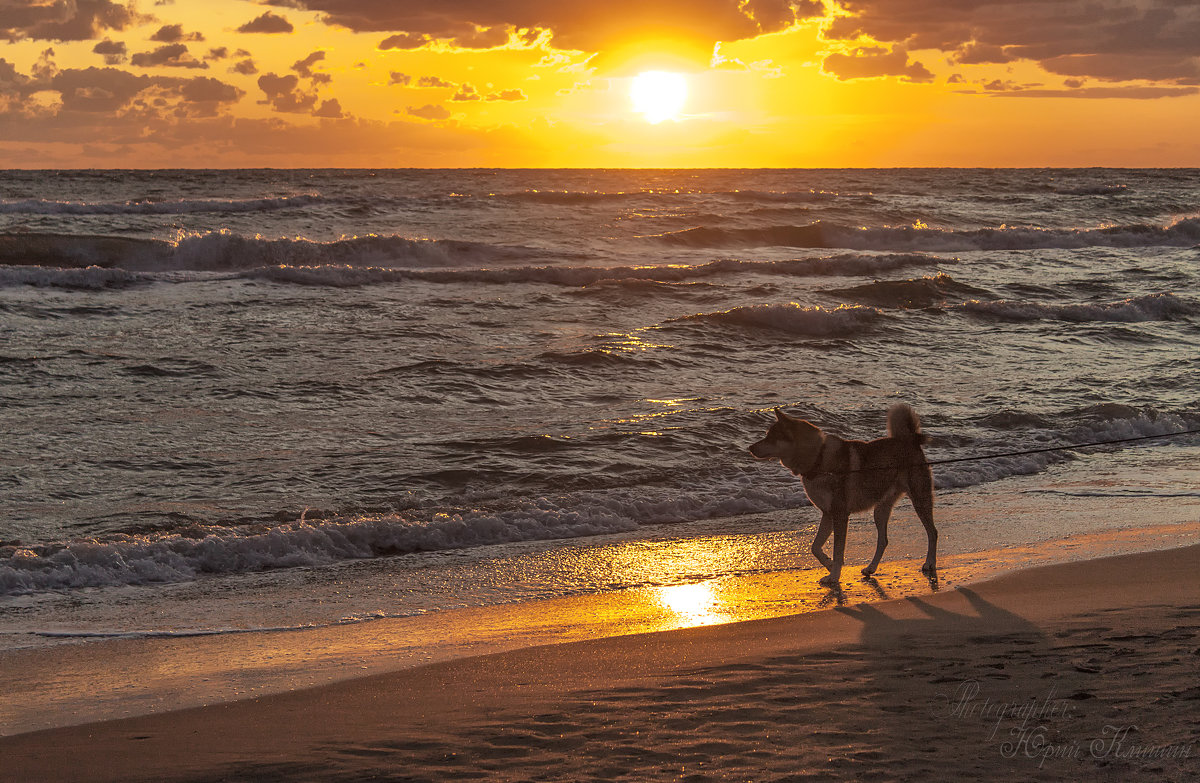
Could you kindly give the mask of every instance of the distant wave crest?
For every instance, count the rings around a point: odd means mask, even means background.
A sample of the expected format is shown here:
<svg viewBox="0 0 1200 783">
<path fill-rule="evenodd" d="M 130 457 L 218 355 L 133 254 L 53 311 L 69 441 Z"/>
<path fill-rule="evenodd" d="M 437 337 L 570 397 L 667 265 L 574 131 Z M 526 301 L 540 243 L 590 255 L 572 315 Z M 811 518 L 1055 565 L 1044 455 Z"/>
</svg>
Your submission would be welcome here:
<svg viewBox="0 0 1200 783">
<path fill-rule="evenodd" d="M 305 207 L 325 201 L 321 196 L 310 194 L 246 199 L 185 199 L 164 201 L 136 200 L 121 202 L 93 202 L 48 200 L 44 199 L 0 200 L 0 214 L 73 215 L 166 214 L 225 213 L 261 212 Z"/>
<path fill-rule="evenodd" d="M 1200 303 L 1165 292 L 1111 302 L 1099 303 L 1052 304 L 1006 300 L 992 301 L 971 300 L 958 306 L 964 311 L 971 314 L 1012 321 L 1056 320 L 1074 322 L 1129 322 L 1168 321 L 1200 314 Z"/>
<path fill-rule="evenodd" d="M 677 246 L 696 248 L 773 247 L 828 248 L 892 251 L 959 252 L 982 250 L 1020 250 L 1049 248 L 1187 246 L 1200 241 L 1200 218 L 1187 218 L 1168 225 L 1136 224 L 1094 228 L 1048 229 L 1029 227 L 1006 227 L 966 230 L 951 230 L 912 226 L 858 228 L 820 221 L 801 226 L 783 225 L 749 228 L 724 228 L 703 226 L 647 237 L 652 241 Z"/>
</svg>

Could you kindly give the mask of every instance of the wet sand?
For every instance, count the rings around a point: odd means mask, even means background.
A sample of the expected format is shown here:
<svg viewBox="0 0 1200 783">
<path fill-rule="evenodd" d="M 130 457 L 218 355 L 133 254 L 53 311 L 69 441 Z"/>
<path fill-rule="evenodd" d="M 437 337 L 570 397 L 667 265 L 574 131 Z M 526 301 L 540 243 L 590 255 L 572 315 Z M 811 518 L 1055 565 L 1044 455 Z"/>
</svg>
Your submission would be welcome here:
<svg viewBox="0 0 1200 783">
<path fill-rule="evenodd" d="M 256 699 L 0 738 L 4 780 L 569 780 L 592 779 L 665 780 L 1015 779 L 1192 780 L 1200 769 L 1200 690 L 1195 680 L 1200 650 L 1200 546 L 1030 569 L 923 597 L 838 607 L 802 615 L 543 646 L 401 670 Z"/>
</svg>

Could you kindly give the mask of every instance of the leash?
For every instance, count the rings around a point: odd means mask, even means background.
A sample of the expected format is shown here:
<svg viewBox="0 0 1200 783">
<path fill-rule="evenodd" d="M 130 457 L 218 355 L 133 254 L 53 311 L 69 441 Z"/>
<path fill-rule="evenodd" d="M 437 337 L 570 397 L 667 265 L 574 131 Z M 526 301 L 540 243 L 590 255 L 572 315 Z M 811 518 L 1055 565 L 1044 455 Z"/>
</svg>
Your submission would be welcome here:
<svg viewBox="0 0 1200 783">
<path fill-rule="evenodd" d="M 1190 430 L 1152 435 L 1115 439 L 1041 448 L 949 459 L 927 461 L 926 464 L 931 465 L 947 464 L 994 459 L 1006 457 L 1028 455 L 1085 448 L 1104 445 L 1126 443 L 1196 434 L 1200 434 L 1200 429 Z"/>
<path fill-rule="evenodd" d="M 1015 451 L 937 460 L 929 460 L 911 465 L 893 465 L 852 470 L 821 471 L 811 475 L 839 475 L 886 470 L 908 467 L 915 467 L 922 464 L 932 466 L 1037 454 L 1078 449 L 1106 445 L 1126 443 L 1190 435 L 1200 434 L 1200 428 L 1175 432 L 1089 442 Z"/>
</svg>

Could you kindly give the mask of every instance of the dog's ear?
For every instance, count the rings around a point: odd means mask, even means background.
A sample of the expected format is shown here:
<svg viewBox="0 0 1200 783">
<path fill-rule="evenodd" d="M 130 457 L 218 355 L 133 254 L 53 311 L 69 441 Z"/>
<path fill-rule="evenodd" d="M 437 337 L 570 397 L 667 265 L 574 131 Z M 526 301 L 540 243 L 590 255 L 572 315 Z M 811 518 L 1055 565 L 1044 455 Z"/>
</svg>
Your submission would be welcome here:
<svg viewBox="0 0 1200 783">
<path fill-rule="evenodd" d="M 774 411 L 778 421 L 787 423 L 795 421 L 795 418 L 785 413 L 781 408 L 777 407 Z"/>
</svg>

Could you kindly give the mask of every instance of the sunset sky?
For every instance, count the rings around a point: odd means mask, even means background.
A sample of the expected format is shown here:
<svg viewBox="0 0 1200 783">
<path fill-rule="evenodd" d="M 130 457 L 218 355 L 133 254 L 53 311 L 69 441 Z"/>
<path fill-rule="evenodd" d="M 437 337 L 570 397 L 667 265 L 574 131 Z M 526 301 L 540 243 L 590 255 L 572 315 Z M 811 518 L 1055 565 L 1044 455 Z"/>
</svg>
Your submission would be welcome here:
<svg viewBox="0 0 1200 783">
<path fill-rule="evenodd" d="M 561 0 L 230 0 L 0 0 L 0 167 L 521 167 L 1200 166 L 1200 5 L 1192 0 L 616 0 L 604 3 Z M 667 72 L 687 91 L 661 96 L 666 116 L 656 116 L 630 97 L 635 77 L 647 71 Z"/>
</svg>

